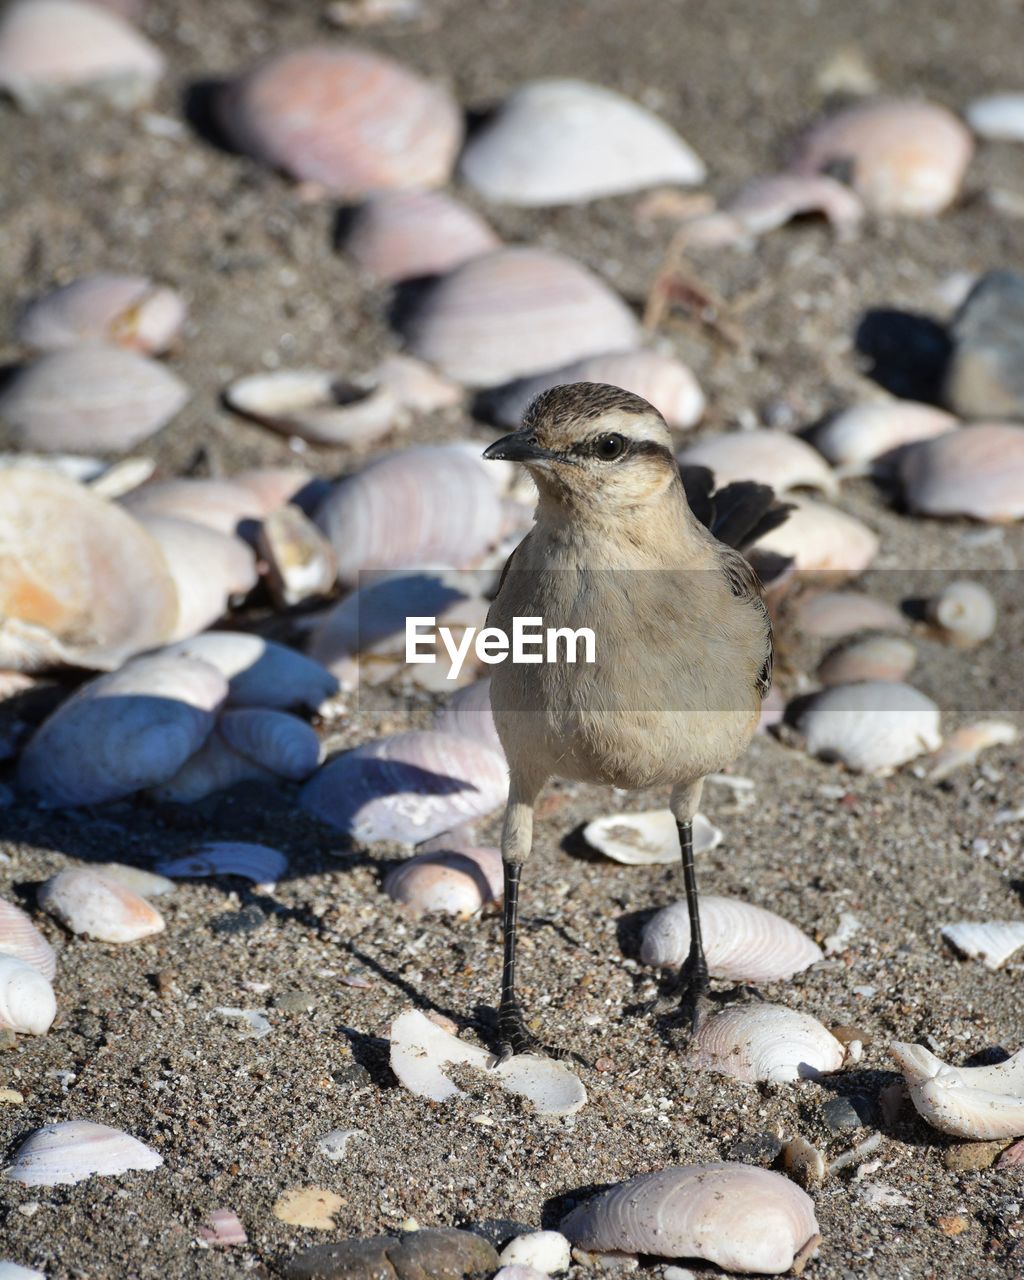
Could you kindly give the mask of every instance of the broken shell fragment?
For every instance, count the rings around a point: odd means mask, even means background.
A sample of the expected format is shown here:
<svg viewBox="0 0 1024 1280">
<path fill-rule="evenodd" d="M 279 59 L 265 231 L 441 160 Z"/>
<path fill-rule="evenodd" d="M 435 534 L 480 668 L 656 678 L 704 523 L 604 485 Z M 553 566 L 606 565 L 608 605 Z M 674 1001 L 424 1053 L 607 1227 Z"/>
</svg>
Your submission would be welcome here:
<svg viewBox="0 0 1024 1280">
<path fill-rule="evenodd" d="M 913 669 L 917 659 L 917 651 L 912 643 L 903 638 L 894 636 L 868 636 L 844 645 L 825 656 L 817 670 L 818 679 L 825 687 L 871 681 L 904 681 Z"/>
<path fill-rule="evenodd" d="M 901 400 L 886 402 L 871 402 L 852 406 L 834 416 L 811 434 L 811 442 L 844 477 L 867 474 L 883 463 L 889 463 L 905 446 L 954 431 L 959 425 L 958 419 L 951 414 L 932 405 Z"/>
<path fill-rule="evenodd" d="M 198 1238 L 210 1247 L 228 1247 L 248 1243 L 248 1238 L 243 1225 L 234 1210 L 227 1208 L 221 1208 L 211 1212 L 198 1230 Z"/>
<path fill-rule="evenodd" d="M 312 369 L 293 369 L 247 376 L 230 385 L 225 393 L 225 401 L 234 410 L 280 432 L 318 444 L 345 445 L 363 445 L 375 442 L 403 423 L 403 412 L 391 393 L 382 386 L 362 386 L 347 382 L 333 374 Z"/>
<path fill-rule="evenodd" d="M 787 499 L 794 507 L 785 522 L 757 541 L 757 550 L 792 559 L 796 572 L 815 572 L 838 577 L 856 576 L 865 571 L 879 552 L 878 536 L 857 518 L 832 506 L 797 495 Z"/>
<path fill-rule="evenodd" d="M 910 446 L 901 457 L 899 472 L 906 501 L 912 511 L 934 516 L 967 516 L 992 524 L 1024 519 L 1024 427 L 1003 423 L 980 423 Z"/>
<path fill-rule="evenodd" d="M 845 1058 L 844 1047 L 823 1025 L 811 1016 L 776 1004 L 752 1003 L 730 1007 L 703 1022 L 691 1041 L 684 1060 L 693 1069 L 710 1071 L 730 1076 L 744 1083 L 769 1082 L 791 1082 L 805 1078 L 817 1079 L 820 1075 L 840 1070 Z"/>
<path fill-rule="evenodd" d="M 987 922 L 962 921 L 943 926 L 941 935 L 963 956 L 980 959 L 989 970 L 996 971 L 1018 950 L 1024 946 L 1024 921 L 991 921 Z"/>
<path fill-rule="evenodd" d="M 257 548 L 265 564 L 264 575 L 268 590 L 277 605 L 287 607 L 329 592 L 337 577 L 336 557 L 331 544 L 298 507 L 288 504 L 273 512 L 262 521 L 257 540 Z"/>
<path fill-rule="evenodd" d="M 907 619 L 894 605 L 860 593 L 851 591 L 819 592 L 803 596 L 797 605 L 795 619 L 798 630 L 805 636 L 834 639 L 865 631 L 898 632 L 906 631 L 910 625 Z"/>
<path fill-rule="evenodd" d="M 323 666 L 289 647 L 243 632 L 220 631 L 204 633 L 161 650 L 163 656 L 192 658 L 211 666 L 226 679 L 228 687 L 227 702 L 228 706 L 279 708 L 301 707 L 315 710 L 325 701 L 338 692 L 338 681 Z"/>
<path fill-rule="evenodd" d="M 416 913 L 439 912 L 467 918 L 487 903 L 501 898 L 503 891 L 503 870 L 500 850 L 488 847 L 461 847 L 456 850 L 418 855 L 392 869 L 384 879 L 383 888 L 391 899 L 406 906 Z"/>
<path fill-rule="evenodd" d="M 545 1276 L 568 1271 L 571 1265 L 571 1255 L 569 1242 L 560 1232 L 547 1230 L 527 1233 L 516 1237 L 507 1243 L 499 1255 L 499 1262 L 504 1266 L 520 1266 L 526 1271 Z"/>
<path fill-rule="evenodd" d="M 959 580 L 950 583 L 928 601 L 925 607 L 926 616 L 941 632 L 948 642 L 958 648 L 971 648 L 990 638 L 994 634 L 998 618 L 997 606 L 990 592 L 978 582 Z"/>
<path fill-rule="evenodd" d="M 127 1171 L 156 1169 L 163 1164 L 162 1156 L 132 1136 L 108 1126 L 80 1120 L 73 1120 L 44 1126 L 32 1133 L 20 1147 L 5 1174 L 7 1179 L 29 1186 L 74 1185 L 92 1176 L 116 1176 Z"/>
<path fill-rule="evenodd" d="M 705 466 L 712 470 L 718 488 L 735 481 L 754 480 L 767 484 L 782 495 L 799 488 L 812 488 L 832 497 L 838 492 L 838 481 L 819 453 L 798 437 L 782 431 L 758 429 L 710 436 L 685 447 L 677 456 L 681 465 Z"/>
<path fill-rule="evenodd" d="M 0 953 L 0 1028 L 8 1028 L 19 1034 L 43 1035 L 47 1032 L 56 1015 L 56 1001 L 50 981 L 36 968 L 13 955 Z"/>
<path fill-rule="evenodd" d="M 464 392 L 458 383 L 439 374 L 424 362 L 400 353 L 393 353 L 380 362 L 373 371 L 371 378 L 374 385 L 384 387 L 391 393 L 402 408 L 417 414 L 426 414 L 461 404 Z"/>
<path fill-rule="evenodd" d="M 1012 745 L 1019 739 L 1019 732 L 1016 726 L 1006 721 L 982 721 L 956 730 L 945 739 L 933 754 L 932 765 L 927 774 L 927 781 L 934 783 L 942 781 L 958 769 L 972 765 L 982 750 L 992 746 Z"/>
<path fill-rule="evenodd" d="M 783 172 L 762 176 L 751 181 L 726 203 L 723 214 L 736 220 L 748 235 L 759 236 L 782 226 L 794 218 L 813 213 L 821 213 L 841 237 L 849 237 L 855 232 L 864 216 L 864 207 L 858 196 L 840 182 L 826 175 L 804 175 Z"/>
<path fill-rule="evenodd" d="M 9 956 L 28 964 L 50 981 L 54 978 L 56 970 L 56 957 L 52 947 L 25 912 L 10 902 L 0 898 L 0 956 Z"/>
<path fill-rule="evenodd" d="M 174 479 L 148 483 L 133 490 L 124 497 L 121 505 L 138 519 L 162 517 L 189 521 L 228 535 L 233 535 L 244 520 L 260 520 L 266 513 L 264 502 L 250 485 L 219 479 L 203 478 L 199 479 Z"/>
<path fill-rule="evenodd" d="M 185 320 L 185 304 L 180 294 L 143 276 L 100 273 L 82 278 L 48 292 L 25 307 L 18 318 L 14 334 L 19 342 L 38 351 L 50 351 L 90 343 L 106 343 L 153 355 L 164 353 L 172 346 Z"/>
<path fill-rule="evenodd" d="M 889 1050 L 903 1072 L 916 1110 L 934 1129 L 963 1138 L 990 1140 L 1022 1136 L 1024 1132 L 1024 1050 L 995 1066 L 958 1068 L 945 1064 L 922 1045 L 894 1042 Z"/>
<path fill-rule="evenodd" d="M 211 842 L 201 846 L 193 853 L 177 858 L 162 859 L 154 865 L 160 874 L 175 878 L 204 878 L 228 875 L 237 876 L 259 884 L 275 883 L 283 876 L 288 866 L 288 858 L 279 851 L 264 845 L 240 842 Z"/>
<path fill-rule="evenodd" d="M 988 139 L 1015 141 L 1024 141 L 1024 93 L 1005 92 L 986 96 L 974 100 L 967 106 L 965 114 L 968 123 L 977 135 Z"/>
<path fill-rule="evenodd" d="M 869 681 L 864 683 L 834 686 L 813 697 L 800 715 L 797 726 L 805 736 L 808 753 L 826 760 L 838 760 L 856 772 L 885 775 L 925 752 L 936 750 L 941 743 L 940 712 L 935 703 L 910 685 L 894 681 Z"/>
<path fill-rule="evenodd" d="M 499 237 L 473 210 L 446 193 L 425 191 L 381 192 L 372 197 L 352 215 L 343 245 L 360 266 L 382 281 L 389 283 L 444 273 L 475 257 L 500 247 Z"/>
<path fill-rule="evenodd" d="M 778 1275 L 788 1271 L 812 1253 L 820 1238 L 812 1200 L 803 1190 L 781 1174 L 741 1163 L 717 1162 L 673 1167 L 641 1175 L 621 1183 L 577 1206 L 560 1224 L 560 1229 L 573 1243 L 585 1249 L 653 1255 L 659 1257 L 704 1259 L 732 1272 Z"/>
<path fill-rule="evenodd" d="M 93 940 L 116 943 L 127 943 L 162 932 L 166 926 L 163 917 L 144 899 L 134 892 L 94 871 L 82 868 L 63 871 L 45 882 L 38 894 L 39 906 L 76 934 L 87 935 Z"/>
<path fill-rule="evenodd" d="M 668 808 L 637 813 L 617 813 L 594 819 L 585 826 L 583 834 L 587 843 L 615 861 L 631 865 L 667 864 L 681 861 L 680 837 L 675 817 Z M 699 854 L 719 846 L 724 834 L 699 812 L 693 819 L 693 838 L 694 852 Z"/>
</svg>

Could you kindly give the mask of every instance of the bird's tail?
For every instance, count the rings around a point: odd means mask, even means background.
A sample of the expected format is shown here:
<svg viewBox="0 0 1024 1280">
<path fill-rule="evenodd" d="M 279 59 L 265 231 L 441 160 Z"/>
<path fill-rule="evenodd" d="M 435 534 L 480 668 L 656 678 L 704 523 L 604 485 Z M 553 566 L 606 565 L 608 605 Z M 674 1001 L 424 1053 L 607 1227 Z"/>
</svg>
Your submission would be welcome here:
<svg viewBox="0 0 1024 1280">
<path fill-rule="evenodd" d="M 679 469 L 690 510 L 719 540 L 742 552 L 748 551 L 760 539 L 784 523 L 793 507 L 779 501 L 770 486 L 753 481 L 735 481 L 716 491 L 713 472 L 704 466 L 686 465 Z"/>
</svg>

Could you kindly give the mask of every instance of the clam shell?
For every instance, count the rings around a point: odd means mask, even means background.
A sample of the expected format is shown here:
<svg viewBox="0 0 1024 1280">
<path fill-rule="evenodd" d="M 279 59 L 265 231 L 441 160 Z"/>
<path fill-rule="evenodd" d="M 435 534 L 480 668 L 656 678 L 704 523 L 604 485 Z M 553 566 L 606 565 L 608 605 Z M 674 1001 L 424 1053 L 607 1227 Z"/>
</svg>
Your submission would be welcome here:
<svg viewBox="0 0 1024 1280">
<path fill-rule="evenodd" d="M 247 376 L 230 385 L 225 393 L 225 401 L 233 409 L 287 435 L 296 436 L 314 443 L 356 445 L 373 443 L 404 423 L 402 409 L 387 388 L 351 384 L 333 374 L 313 369 L 293 369 Z"/>
<path fill-rule="evenodd" d="M 767 1082 L 790 1082 L 836 1071 L 842 1066 L 845 1055 L 843 1045 L 819 1022 L 809 1015 L 776 1004 L 752 1003 L 727 1008 L 701 1024 L 691 1041 L 685 1060 L 692 1069 L 710 1071 L 730 1076 L 744 1083 Z"/>
<path fill-rule="evenodd" d="M 276 883 L 285 873 L 288 866 L 288 858 L 279 851 L 264 845 L 239 842 L 210 842 L 199 847 L 192 853 L 181 857 L 160 859 L 155 865 L 156 871 L 173 878 L 204 878 L 230 875 L 240 877 L 259 884 Z"/>
<path fill-rule="evenodd" d="M 797 628 L 802 635 L 820 638 L 836 639 L 865 631 L 900 632 L 908 630 L 909 622 L 899 609 L 887 602 L 853 591 L 810 593 L 801 599 L 796 609 L 795 620 Z"/>
<path fill-rule="evenodd" d="M 0 392 L 0 419 L 10 430 L 14 442 L 21 448 L 45 451 L 76 450 L 124 451 L 143 441 L 171 420 L 185 404 L 190 393 L 184 383 L 165 366 L 136 353 L 112 346 L 88 345 L 45 353 L 37 361 L 20 369 Z"/>
<path fill-rule="evenodd" d="M 858 519 L 827 504 L 796 496 L 788 499 L 795 507 L 783 524 L 758 541 L 757 549 L 792 559 L 797 572 L 818 572 L 838 576 L 855 576 L 867 569 L 877 554 L 879 547 L 878 536 Z"/>
<path fill-rule="evenodd" d="M 47 1280 L 43 1272 L 7 1261 L 1 1261 L 0 1266 L 0 1280 Z"/>
<path fill-rule="evenodd" d="M 89 682 L 58 707 L 30 739 L 19 762 L 18 783 L 50 805 L 71 806 L 104 803 L 165 782 L 202 745 L 214 725 L 214 714 L 228 694 L 224 677 L 208 663 L 178 656 L 157 655 L 134 660 L 118 671 Z"/>
<path fill-rule="evenodd" d="M 916 664 L 917 650 L 907 639 L 891 636 L 869 636 L 844 645 L 828 654 L 819 665 L 817 675 L 822 685 L 832 686 L 874 681 L 904 681 Z"/>
<path fill-rule="evenodd" d="M 813 213 L 821 213 L 841 236 L 849 236 L 857 229 L 864 216 L 864 207 L 859 197 L 833 178 L 822 175 L 801 175 L 783 172 L 758 177 L 747 184 L 723 206 L 725 215 L 736 219 L 748 235 L 759 236 L 782 226 L 796 217 Z"/>
<path fill-rule="evenodd" d="M 974 425 L 912 446 L 902 455 L 899 472 L 906 500 L 912 511 L 934 516 L 968 516 L 991 523 L 1014 521 L 1024 517 L 1024 427 L 1001 423 Z"/>
<path fill-rule="evenodd" d="M 163 1164 L 162 1156 L 132 1136 L 108 1126 L 81 1120 L 72 1120 L 45 1126 L 33 1132 L 20 1147 L 5 1174 L 7 1179 L 29 1186 L 74 1185 L 92 1176 L 116 1176 L 127 1171 L 156 1169 Z"/>
<path fill-rule="evenodd" d="M 38 899 L 40 907 L 62 923 L 73 933 L 87 935 L 93 940 L 115 943 L 127 943 L 161 932 L 165 929 L 165 920 L 145 899 L 122 885 L 90 869 L 74 868 L 59 873 L 45 882 L 39 890 Z"/>
<path fill-rule="evenodd" d="M 414 731 L 374 740 L 330 760 L 304 785 L 299 798 L 300 808 L 362 841 L 392 840 L 404 845 L 416 844 L 490 813 L 506 801 L 508 783 L 505 759 L 474 741 L 451 734 L 428 731 Z"/>
<path fill-rule="evenodd" d="M 393 353 L 379 363 L 370 377 L 374 385 L 385 387 L 403 408 L 418 414 L 427 414 L 462 403 L 463 390 L 459 384 L 440 375 L 424 362 L 400 353 Z"/>
<path fill-rule="evenodd" d="M 941 742 L 939 709 L 931 700 L 911 686 L 900 682 L 871 681 L 857 684 L 835 686 L 815 696 L 799 718 L 798 727 L 805 737 L 808 753 L 829 760 L 838 760 L 856 772 L 885 775 L 926 751 L 934 751 Z"/>
<path fill-rule="evenodd" d="M 1017 141 L 1024 141 L 1024 93 L 1005 92 L 981 97 L 968 104 L 965 114 L 968 123 L 975 133 L 984 138 Z"/>
<path fill-rule="evenodd" d="M 440 912 L 467 918 L 487 902 L 500 899 L 503 893 L 503 868 L 500 850 L 488 847 L 469 848 L 418 855 L 392 869 L 385 878 L 382 887 L 391 899 L 408 907 L 416 913 Z"/>
<path fill-rule="evenodd" d="M 56 971 L 56 956 L 50 944 L 32 922 L 28 915 L 12 903 L 0 898 L 0 956 L 10 956 L 31 966 L 51 982 Z"/>
<path fill-rule="evenodd" d="M 266 513 L 264 502 L 249 485 L 214 479 L 175 479 L 145 484 L 126 495 L 121 505 L 137 518 L 162 517 L 189 521 L 228 535 L 235 534 L 242 521 L 261 519 Z"/>
<path fill-rule="evenodd" d="M 247 490 L 259 505 L 264 515 L 268 515 L 292 502 L 306 512 L 308 503 L 317 500 L 326 489 L 327 482 L 309 471 L 298 467 L 269 467 L 248 468 L 231 476 L 231 483 Z"/>
<path fill-rule="evenodd" d="M 956 730 L 939 746 L 932 757 L 933 763 L 927 774 L 928 781 L 933 783 L 942 781 L 960 768 L 972 765 L 982 750 L 992 746 L 1003 746 L 1017 743 L 1019 732 L 1016 726 L 1009 722 L 991 720 L 978 722 Z"/>
<path fill-rule="evenodd" d="M 613 1251 L 673 1258 L 702 1258 L 732 1272 L 774 1274 L 788 1272 L 798 1258 L 808 1256 L 820 1237 L 812 1199 L 785 1176 L 747 1164 L 716 1162 L 672 1167 L 641 1175 L 616 1185 L 578 1206 L 560 1224 L 560 1230 L 575 1244 L 587 1250 Z"/>
<path fill-rule="evenodd" d="M 298 707 L 315 710 L 324 702 L 338 692 L 338 682 L 324 667 L 292 649 L 248 633 L 224 631 L 205 633 L 161 650 L 165 656 L 182 656 L 198 660 L 215 668 L 228 682 L 228 706 L 260 707 L 284 709 Z"/>
<path fill-rule="evenodd" d="M 56 1015 L 56 1001 L 49 979 L 35 967 L 11 954 L 0 954 L 0 1025 L 21 1034 L 43 1035 L 48 1031 Z"/>
<path fill-rule="evenodd" d="M 181 804 L 194 804 L 213 794 L 249 782 L 276 785 L 278 779 L 271 771 L 231 748 L 221 736 L 219 729 L 215 729 L 196 752 L 170 778 L 152 789 L 151 793 L 155 799 Z"/>
<path fill-rule="evenodd" d="M 425 191 L 379 192 L 355 212 L 348 226 L 343 246 L 360 266 L 382 281 L 389 283 L 444 273 L 475 257 L 499 247 L 501 240 L 479 215 L 456 199 L 444 193 Z"/>
<path fill-rule="evenodd" d="M 711 975 L 741 982 L 769 982 L 790 978 L 823 958 L 820 948 L 796 927 L 776 914 L 740 900 L 713 895 L 700 895 L 699 909 L 706 956 Z M 678 902 L 658 911 L 644 927 L 640 956 L 644 963 L 660 967 L 674 967 L 685 962 L 690 946 L 690 933 L 686 902 Z"/>
<path fill-rule="evenodd" d="M 499 1263 L 521 1276 L 525 1273 L 525 1280 L 531 1280 L 531 1276 L 545 1276 L 568 1271 L 572 1263 L 570 1245 L 565 1236 L 556 1231 L 542 1230 L 517 1236 L 506 1244 L 499 1256 Z"/>
<path fill-rule="evenodd" d="M 495 753 L 504 756 L 504 750 L 497 732 L 491 708 L 489 679 L 483 679 L 461 688 L 449 696 L 439 709 L 434 726 L 440 732 L 454 734 L 477 741 Z"/>
<path fill-rule="evenodd" d="M 448 91 L 384 56 L 347 45 L 320 45 L 302 48 L 270 57 L 235 81 L 221 97 L 218 114 L 230 139 L 242 152 L 297 179 L 318 183 L 335 194 L 355 201 L 382 189 L 443 186 L 451 172 L 463 133 L 463 116 Z"/>
<path fill-rule="evenodd" d="M 915 1107 L 929 1125 L 942 1132 L 963 1138 L 989 1140 L 1022 1136 L 1024 1132 L 1024 1051 L 1020 1051 L 1001 1064 L 986 1067 L 958 1068 L 946 1064 L 921 1045 L 894 1042 L 889 1050 L 904 1074 Z"/>
<path fill-rule="evenodd" d="M 180 294 L 143 276 L 99 273 L 57 288 L 35 300 L 22 310 L 14 333 L 19 342 L 40 351 L 56 350 L 92 342 L 107 343 L 135 350 L 145 354 L 161 354 L 172 346 L 185 320 L 185 304 Z"/>
<path fill-rule="evenodd" d="M 617 813 L 597 818 L 586 824 L 583 834 L 588 844 L 618 862 L 630 865 L 666 864 L 681 861 L 679 835 L 675 817 L 668 808 L 637 813 Z M 696 814 L 693 821 L 693 840 L 695 853 L 700 854 L 716 847 L 722 842 L 723 834 L 702 814 Z"/>
<path fill-rule="evenodd" d="M 889 460 L 907 445 L 946 434 L 959 426 L 958 418 L 931 405 L 902 401 L 872 402 L 852 406 L 834 416 L 811 434 L 811 442 L 842 475 L 861 475 L 871 472 L 876 464 Z"/>
<path fill-rule="evenodd" d="M 856 104 L 823 121 L 808 132 L 799 144 L 792 168 L 804 174 L 840 170 L 868 208 L 876 213 L 925 218 L 941 212 L 954 200 L 973 152 L 973 141 L 967 128 L 947 109 L 927 101 L 883 100 Z"/>
<path fill-rule="evenodd" d="M 175 886 L 172 881 L 163 876 L 142 868 L 118 863 L 100 863 L 93 869 L 105 879 L 121 886 L 144 898 L 163 895 L 174 892 Z"/>
<path fill-rule="evenodd" d="M 948 584 L 926 603 L 926 617 L 941 631 L 948 642 L 959 648 L 970 648 L 988 639 L 994 634 L 998 619 L 997 605 L 990 592 L 983 585 L 967 580 L 959 580 Z"/>
<path fill-rule="evenodd" d="M 322 761 L 322 747 L 315 731 L 303 721 L 284 712 L 262 708 L 224 711 L 218 723 L 218 731 L 231 748 L 277 775 L 295 781 L 309 777 Z"/>
<path fill-rule="evenodd" d="M 941 934 L 959 953 L 967 957 L 980 959 L 989 970 L 996 971 L 1018 950 L 1024 946 L 1024 921 L 962 921 L 943 926 Z"/>
<path fill-rule="evenodd" d="M 734 481 L 753 480 L 768 484 L 780 494 L 798 488 L 811 488 L 833 497 L 838 491 L 838 481 L 820 454 L 799 438 L 782 431 L 758 429 L 710 436 L 685 447 L 678 455 L 680 464 L 705 466 L 712 470 L 717 486 L 722 487 Z"/>
<path fill-rule="evenodd" d="M 588 356 L 636 347 L 641 333 L 631 310 L 609 287 L 573 259 L 531 246 L 499 249 L 466 262 L 429 287 L 400 320 L 411 353 L 438 366 L 444 374 L 470 386 L 489 386 L 564 365 Z"/>
<path fill-rule="evenodd" d="M 268 589 L 276 604 L 287 607 L 329 592 L 337 576 L 336 556 L 329 542 L 297 506 L 286 505 L 268 515 L 261 524 L 257 540 L 258 551 L 266 565 L 264 574 Z"/>
<path fill-rule="evenodd" d="M 460 176 L 485 197 L 496 202 L 531 207 L 575 203 L 667 183 L 691 185 L 704 181 L 705 167 L 697 155 L 667 124 L 645 108 L 608 88 L 574 79 L 538 79 L 522 85 L 505 100 L 493 117 L 471 137 L 459 163 Z"/>
</svg>

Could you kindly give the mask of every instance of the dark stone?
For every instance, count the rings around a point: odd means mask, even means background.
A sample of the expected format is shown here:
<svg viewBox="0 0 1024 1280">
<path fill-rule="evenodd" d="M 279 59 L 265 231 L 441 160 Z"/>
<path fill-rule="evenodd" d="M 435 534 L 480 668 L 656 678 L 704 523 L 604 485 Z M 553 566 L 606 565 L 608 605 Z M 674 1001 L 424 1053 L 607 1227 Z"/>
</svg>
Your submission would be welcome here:
<svg viewBox="0 0 1024 1280">
<path fill-rule="evenodd" d="M 944 388 L 946 404 L 958 415 L 969 418 L 1024 418 L 1024 275 L 1001 270 L 987 273 L 978 280 L 951 323 L 952 349 L 948 363 Z"/>
<path fill-rule="evenodd" d="M 467 1280 L 471 1277 L 491 1275 L 499 1266 L 497 1254 L 492 1245 L 475 1233 L 453 1229 L 427 1229 L 405 1234 L 400 1238 L 384 1236 L 320 1245 L 301 1251 L 282 1265 L 287 1280 Z"/>
<path fill-rule="evenodd" d="M 459 1223 L 460 1229 L 480 1236 L 491 1244 L 496 1250 L 500 1250 L 514 1238 L 537 1231 L 540 1228 L 513 1220 L 501 1218 L 496 1218 L 477 1222 L 464 1221 Z"/>
<path fill-rule="evenodd" d="M 318 1245 L 301 1251 L 283 1265 L 283 1271 L 288 1280 L 396 1280 L 396 1273 L 388 1258 L 388 1249 L 399 1245 L 398 1238 L 390 1236 L 379 1236 L 372 1238 L 351 1240 L 337 1243 Z"/>
<path fill-rule="evenodd" d="M 825 1125 L 834 1132 L 856 1129 L 871 1124 L 873 1117 L 873 1107 L 870 1099 L 862 1095 L 836 1096 L 821 1107 L 821 1114 Z"/>
<path fill-rule="evenodd" d="M 210 928 L 214 933 L 222 935 L 235 935 L 253 932 L 266 922 L 267 917 L 258 905 L 250 903 L 236 912 L 227 912 L 213 918 L 210 922 Z"/>
<path fill-rule="evenodd" d="M 372 1080 L 370 1073 L 363 1065 L 353 1062 L 333 1072 L 332 1077 L 336 1084 L 350 1088 L 360 1088 L 371 1084 Z"/>
<path fill-rule="evenodd" d="M 771 1133 L 759 1133 L 741 1139 L 727 1152 L 727 1159 L 755 1165 L 766 1166 L 772 1165 L 782 1152 L 783 1144 L 781 1140 Z"/>
</svg>

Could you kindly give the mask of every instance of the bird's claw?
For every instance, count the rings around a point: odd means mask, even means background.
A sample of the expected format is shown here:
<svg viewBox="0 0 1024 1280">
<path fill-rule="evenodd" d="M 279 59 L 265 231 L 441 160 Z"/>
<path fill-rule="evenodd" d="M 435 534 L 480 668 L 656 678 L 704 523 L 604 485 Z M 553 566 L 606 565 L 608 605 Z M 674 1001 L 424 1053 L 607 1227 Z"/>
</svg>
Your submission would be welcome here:
<svg viewBox="0 0 1024 1280">
<path fill-rule="evenodd" d="M 527 1029 L 522 1011 L 518 1006 L 510 1006 L 498 1011 L 498 1045 L 493 1065 L 498 1066 L 521 1054 L 531 1053 L 561 1061 L 574 1060 L 583 1065 L 588 1065 L 585 1060 L 567 1049 L 547 1045 Z"/>
</svg>

